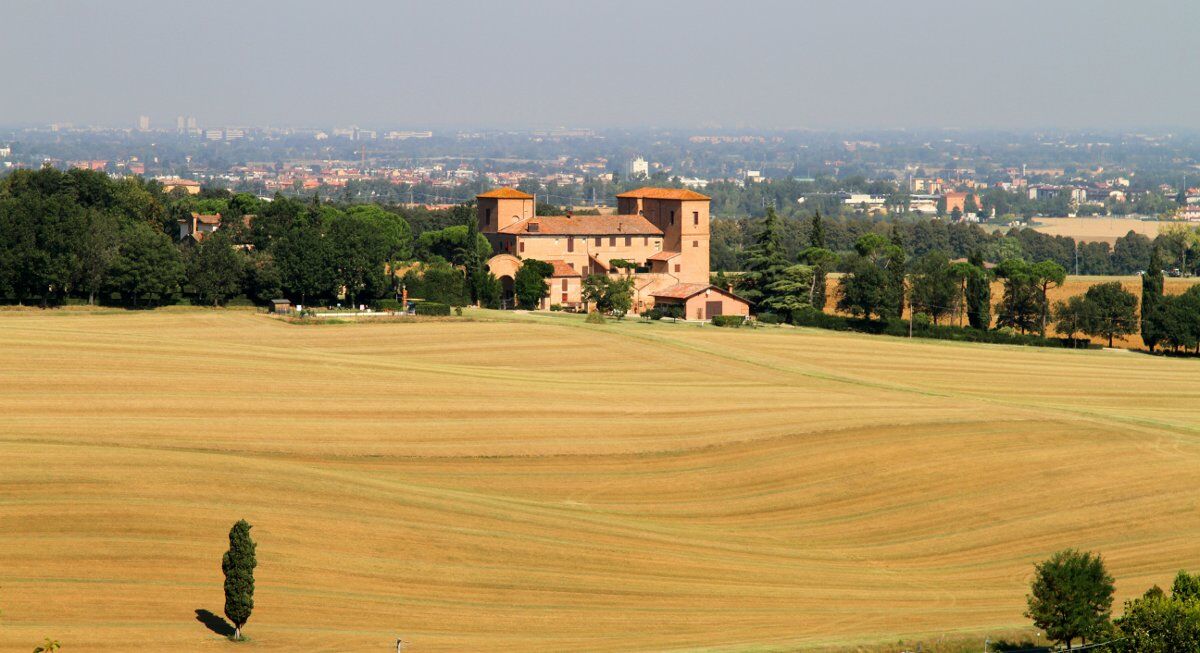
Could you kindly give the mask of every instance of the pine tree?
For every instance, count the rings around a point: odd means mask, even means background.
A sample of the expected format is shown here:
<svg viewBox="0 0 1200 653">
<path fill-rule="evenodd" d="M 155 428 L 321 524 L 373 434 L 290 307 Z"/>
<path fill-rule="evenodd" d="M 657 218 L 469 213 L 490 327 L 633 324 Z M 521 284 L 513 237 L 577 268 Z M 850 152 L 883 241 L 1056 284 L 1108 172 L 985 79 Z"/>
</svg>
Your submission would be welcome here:
<svg viewBox="0 0 1200 653">
<path fill-rule="evenodd" d="M 257 564 L 255 553 L 256 545 L 250 536 L 251 525 L 244 520 L 239 520 L 231 529 L 229 535 L 230 548 L 224 555 L 222 561 L 222 569 L 225 576 L 224 588 L 225 596 L 225 614 L 234 625 L 234 639 L 242 640 L 241 628 L 248 620 L 253 609 L 254 578 L 253 573 Z"/>
<path fill-rule="evenodd" d="M 788 262 L 784 253 L 782 231 L 782 225 L 777 215 L 772 207 L 768 207 L 762 230 L 758 236 L 756 244 L 750 249 L 746 273 L 739 277 L 739 290 L 746 299 L 757 304 L 761 303 L 770 296 L 769 288 L 778 280 L 784 269 L 788 268 Z"/>
<path fill-rule="evenodd" d="M 1140 331 L 1144 342 L 1151 352 L 1162 339 L 1162 331 L 1158 315 L 1158 309 L 1161 305 L 1164 291 L 1163 265 L 1160 248 L 1154 247 L 1152 251 L 1148 269 L 1142 274 L 1142 291 L 1140 311 Z"/>
</svg>

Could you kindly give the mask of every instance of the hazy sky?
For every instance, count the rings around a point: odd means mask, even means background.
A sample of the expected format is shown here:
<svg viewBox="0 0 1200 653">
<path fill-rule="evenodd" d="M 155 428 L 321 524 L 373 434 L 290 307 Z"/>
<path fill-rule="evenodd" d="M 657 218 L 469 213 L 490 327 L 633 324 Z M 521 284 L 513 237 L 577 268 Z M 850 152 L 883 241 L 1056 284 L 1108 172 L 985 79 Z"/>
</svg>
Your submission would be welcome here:
<svg viewBox="0 0 1200 653">
<path fill-rule="evenodd" d="M 109 1 L 0 0 L 0 123 L 67 121 L 131 126 L 141 113 L 163 126 L 180 114 L 196 115 L 202 125 L 350 125 L 385 127 L 720 126 L 728 128 L 1027 127 L 1200 128 L 1200 49 L 1194 33 L 1200 22 L 1200 2 L 1144 0 L 919 0 L 720 1 L 588 0 L 475 2 L 378 0 L 274 1 Z"/>
</svg>

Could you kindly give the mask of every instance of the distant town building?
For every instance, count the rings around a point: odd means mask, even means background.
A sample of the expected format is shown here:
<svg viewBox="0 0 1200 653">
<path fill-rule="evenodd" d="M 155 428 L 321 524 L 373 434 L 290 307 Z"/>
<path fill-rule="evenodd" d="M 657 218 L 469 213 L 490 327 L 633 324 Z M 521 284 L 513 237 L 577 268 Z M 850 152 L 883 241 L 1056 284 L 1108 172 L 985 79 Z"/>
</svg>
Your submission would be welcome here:
<svg viewBox="0 0 1200 653">
<path fill-rule="evenodd" d="M 139 131 L 149 131 L 151 123 L 149 116 L 142 115 L 138 117 L 137 127 Z"/>
<path fill-rule="evenodd" d="M 205 236 L 214 232 L 220 227 L 221 219 L 221 214 L 201 214 L 193 211 L 188 217 L 182 217 L 178 220 L 180 240 L 191 238 L 197 241 L 202 240 Z"/>
<path fill-rule="evenodd" d="M 223 130 L 215 129 L 204 130 L 203 134 L 206 140 L 213 141 L 220 141 L 224 139 L 224 135 L 222 131 Z"/>
<path fill-rule="evenodd" d="M 649 164 L 645 159 L 639 156 L 627 163 L 626 170 L 627 176 L 632 179 L 649 177 Z"/>
</svg>

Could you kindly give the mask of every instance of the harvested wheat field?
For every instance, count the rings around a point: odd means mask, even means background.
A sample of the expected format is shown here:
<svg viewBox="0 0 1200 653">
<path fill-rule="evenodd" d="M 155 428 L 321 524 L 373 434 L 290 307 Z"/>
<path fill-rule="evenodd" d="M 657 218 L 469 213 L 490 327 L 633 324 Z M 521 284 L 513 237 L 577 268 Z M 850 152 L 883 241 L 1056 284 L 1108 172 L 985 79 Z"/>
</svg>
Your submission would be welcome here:
<svg viewBox="0 0 1200 653">
<path fill-rule="evenodd" d="M 232 522 L 249 519 L 258 544 L 256 608 L 245 630 L 253 651 L 387 651 L 403 636 L 410 651 L 791 651 L 1024 629 L 1023 601 L 1033 562 L 1069 545 L 1104 552 L 1122 599 L 1168 581 L 1182 566 L 1200 571 L 1200 363 L 1121 352 L 1055 350 L 919 341 L 787 328 L 730 330 L 679 324 L 585 324 L 576 316 L 487 314 L 482 320 L 297 326 L 243 311 L 0 313 L 0 650 L 28 650 L 49 635 L 67 651 L 213 651 L 232 645 L 197 619 L 197 610 L 223 611 L 221 558 Z"/>
<path fill-rule="evenodd" d="M 1191 225 L 1186 222 L 1143 220 L 1132 218 L 1092 217 L 1038 217 L 1033 220 L 1032 229 L 1053 236 L 1064 236 L 1071 237 L 1080 242 L 1105 242 L 1111 245 L 1131 231 L 1154 239 L 1162 228 L 1175 224 Z"/>
</svg>

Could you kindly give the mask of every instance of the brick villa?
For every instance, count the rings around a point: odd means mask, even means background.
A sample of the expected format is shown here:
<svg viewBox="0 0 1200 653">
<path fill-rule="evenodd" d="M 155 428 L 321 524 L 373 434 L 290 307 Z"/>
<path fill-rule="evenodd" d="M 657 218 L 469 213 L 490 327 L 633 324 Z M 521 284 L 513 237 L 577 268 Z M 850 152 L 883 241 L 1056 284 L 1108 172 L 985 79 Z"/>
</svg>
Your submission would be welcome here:
<svg viewBox="0 0 1200 653">
<path fill-rule="evenodd" d="M 480 231 L 488 239 L 496 253 L 488 262 L 488 269 L 502 281 L 506 297 L 511 297 L 514 278 L 524 259 L 531 258 L 550 263 L 555 271 L 547 281 L 551 294 L 545 303 L 574 308 L 582 305 L 581 291 L 584 278 L 592 274 L 633 276 L 634 284 L 633 312 L 639 313 L 658 304 L 676 304 L 684 307 L 687 319 L 708 319 L 716 315 L 748 315 L 749 302 L 709 283 L 709 197 L 690 190 L 646 187 L 617 195 L 616 215 L 585 215 L 535 216 L 536 197 L 511 188 L 496 189 L 477 196 L 477 217 Z M 615 259 L 633 263 L 632 271 L 612 264 Z"/>
</svg>

